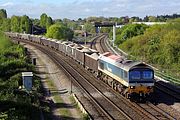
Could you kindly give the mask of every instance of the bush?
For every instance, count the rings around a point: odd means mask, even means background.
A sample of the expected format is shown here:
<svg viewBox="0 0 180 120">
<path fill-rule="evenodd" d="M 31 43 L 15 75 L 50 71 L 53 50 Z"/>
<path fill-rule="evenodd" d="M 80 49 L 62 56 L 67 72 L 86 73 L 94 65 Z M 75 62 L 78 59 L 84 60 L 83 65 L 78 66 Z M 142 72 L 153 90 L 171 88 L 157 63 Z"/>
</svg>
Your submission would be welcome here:
<svg viewBox="0 0 180 120">
<path fill-rule="evenodd" d="M 119 46 L 120 48 L 129 53 L 129 54 L 137 57 L 137 59 L 140 59 L 148 63 L 152 64 L 160 69 L 164 69 L 165 71 L 166 72 L 177 78 L 179 78 L 180 76 L 180 70 L 178 66 L 180 66 L 180 40 L 180 22 L 171 22 L 165 25 L 155 25 L 147 29 L 144 34 L 131 38 L 128 39 L 120 45 Z M 173 72 L 173 71 L 177 71 L 178 72 Z"/>
<path fill-rule="evenodd" d="M 24 71 L 32 71 L 35 69 L 34 68 L 31 64 L 27 63 L 28 60 L 24 53 L 24 49 L 22 46 L 13 44 L 3 35 L 5 34 L 0 33 L 1 34 L 0 39 L 0 47 L 4 49 L 0 49 L 0 119 L 9 120 L 20 120 L 18 119 L 24 120 L 39 119 L 39 106 L 40 108 L 39 99 L 37 99 L 41 96 L 40 89 L 40 81 L 38 77 L 34 77 L 33 90 L 35 90 L 31 93 L 26 92 L 25 90 L 19 89 L 19 86 L 22 86 L 22 79 L 21 72 Z"/>
</svg>

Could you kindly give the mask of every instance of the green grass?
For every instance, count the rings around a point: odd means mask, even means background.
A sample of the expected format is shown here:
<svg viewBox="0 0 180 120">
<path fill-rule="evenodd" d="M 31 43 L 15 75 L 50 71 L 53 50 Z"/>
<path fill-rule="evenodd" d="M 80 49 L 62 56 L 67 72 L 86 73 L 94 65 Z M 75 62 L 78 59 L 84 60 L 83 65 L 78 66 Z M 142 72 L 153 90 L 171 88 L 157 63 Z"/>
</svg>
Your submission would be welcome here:
<svg viewBox="0 0 180 120">
<path fill-rule="evenodd" d="M 62 106 L 56 106 L 58 110 L 58 113 L 63 116 L 71 116 L 71 113 L 65 108 L 59 108 Z M 51 92 L 51 94 L 56 104 L 60 104 L 64 103 L 64 102 L 60 96 L 61 95 Z M 46 81 L 48 86 L 48 87 L 54 90 L 54 91 L 58 91 L 58 90 L 54 84 L 52 80 L 48 80 Z"/>
<path fill-rule="evenodd" d="M 89 120 L 90 119 L 88 114 L 81 113 L 80 111 L 81 111 L 73 96 L 70 96 L 69 98 L 72 103 L 76 103 L 75 106 L 79 111 L 79 114 L 81 114 L 83 120 Z"/>
</svg>

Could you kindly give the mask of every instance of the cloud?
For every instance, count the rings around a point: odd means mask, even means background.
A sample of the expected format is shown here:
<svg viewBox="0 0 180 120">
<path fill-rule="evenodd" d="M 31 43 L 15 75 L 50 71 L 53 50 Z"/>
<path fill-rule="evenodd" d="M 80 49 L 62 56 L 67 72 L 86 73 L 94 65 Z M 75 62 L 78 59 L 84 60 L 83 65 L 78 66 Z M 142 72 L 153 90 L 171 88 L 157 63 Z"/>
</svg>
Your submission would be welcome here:
<svg viewBox="0 0 180 120">
<path fill-rule="evenodd" d="M 90 16 L 104 16 L 108 17 L 115 16 L 113 17 L 130 16 L 136 16 L 143 17 L 147 15 L 152 15 L 171 14 L 180 12 L 180 4 L 179 0 L 173 0 L 169 1 L 163 0 L 142 0 L 110 0 L 60 0 L 47 1 L 41 0 L 37 1 L 33 0 L 19 0 L 16 2 L 14 2 L 16 0 L 7 0 L 9 1 L 13 1 L 13 2 L 1 3 L 0 7 L 3 8 L 7 9 L 8 15 L 8 16 L 15 15 L 23 15 L 25 14 L 33 18 L 39 18 L 42 13 L 46 13 L 53 18 L 56 19 L 61 18 L 59 19 L 68 18 L 73 19 L 84 18 Z M 30 1 L 32 2 L 27 2 Z"/>
<path fill-rule="evenodd" d="M 12 2 L 8 2 L 6 3 L 2 3 L 4 4 L 0 5 L 2 7 L 6 7 L 13 6 L 15 4 Z"/>
<path fill-rule="evenodd" d="M 83 11 L 88 12 L 92 11 L 88 8 L 87 8 Z"/>
</svg>

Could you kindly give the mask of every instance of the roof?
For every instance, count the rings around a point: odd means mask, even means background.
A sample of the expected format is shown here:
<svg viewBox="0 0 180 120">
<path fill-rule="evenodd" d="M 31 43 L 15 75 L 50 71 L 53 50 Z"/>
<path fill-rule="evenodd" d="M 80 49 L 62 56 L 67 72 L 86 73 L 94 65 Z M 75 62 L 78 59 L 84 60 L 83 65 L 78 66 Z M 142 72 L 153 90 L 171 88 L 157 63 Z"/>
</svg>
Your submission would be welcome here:
<svg viewBox="0 0 180 120">
<path fill-rule="evenodd" d="M 71 48 L 76 48 L 74 49 L 79 48 L 83 48 L 81 45 L 77 44 L 76 44 Z"/>
<path fill-rule="evenodd" d="M 103 54 L 102 55 L 107 57 L 117 62 L 120 61 L 118 62 L 123 61 L 124 57 L 123 56 L 119 56 L 111 53 L 109 52 L 107 52 Z"/>
<path fill-rule="evenodd" d="M 144 63 L 137 61 L 130 60 L 126 60 L 123 56 L 118 56 L 108 52 L 107 53 L 101 54 L 99 57 L 99 59 L 106 62 L 121 68 L 127 71 L 128 71 L 133 67 L 139 65 L 146 65 Z"/>
<path fill-rule="evenodd" d="M 57 41 L 55 42 L 57 43 L 63 43 L 59 40 Z"/>
<path fill-rule="evenodd" d="M 33 73 L 31 72 L 22 72 L 22 76 L 33 76 Z"/>
<path fill-rule="evenodd" d="M 93 53 L 99 53 L 97 50 L 89 48 Z"/>
<path fill-rule="evenodd" d="M 88 47 L 84 47 L 81 51 L 87 53 L 91 53 L 92 52 Z"/>
<path fill-rule="evenodd" d="M 95 59 L 93 60 L 98 60 L 99 54 L 97 53 L 92 53 L 91 55 L 87 54 L 85 55 L 90 56 L 88 57 Z"/>
</svg>

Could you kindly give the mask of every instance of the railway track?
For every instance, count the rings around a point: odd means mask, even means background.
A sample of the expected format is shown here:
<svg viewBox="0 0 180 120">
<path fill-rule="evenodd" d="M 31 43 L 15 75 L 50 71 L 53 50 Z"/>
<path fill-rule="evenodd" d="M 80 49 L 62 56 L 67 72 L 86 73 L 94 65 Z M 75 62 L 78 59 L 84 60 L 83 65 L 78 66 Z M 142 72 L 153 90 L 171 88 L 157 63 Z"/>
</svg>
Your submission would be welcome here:
<svg viewBox="0 0 180 120">
<path fill-rule="evenodd" d="M 176 118 L 174 118 L 170 115 L 154 105 L 151 103 L 149 102 L 144 104 L 140 103 L 137 103 L 135 106 L 135 103 L 131 105 L 133 105 L 138 109 L 147 116 L 151 119 L 159 119 L 157 120 L 166 119 L 172 119 L 172 120 Z M 158 82 L 155 87 L 160 90 L 167 93 L 168 94 L 179 100 L 180 96 L 180 95 L 179 91 L 173 89 L 160 82 Z M 102 40 L 100 40 L 104 42 L 100 42 L 103 43 L 98 47 L 101 47 L 103 51 L 101 52 L 105 52 L 104 47 L 106 46 L 106 42 Z M 144 112 L 145 111 L 147 112 Z"/>
<path fill-rule="evenodd" d="M 172 85 L 173 86 L 166 85 L 166 83 L 159 81 L 158 80 L 155 84 L 156 89 L 160 90 L 161 91 L 166 94 L 167 94 L 177 100 L 180 101 L 180 88 L 176 87 Z"/>
<path fill-rule="evenodd" d="M 176 87 L 172 85 L 168 84 L 164 82 L 161 82 L 157 79 L 159 78 L 154 79 L 158 82 L 155 83 L 155 88 L 161 91 L 166 94 L 167 94 L 175 99 L 179 101 L 180 99 L 180 88 L 178 87 Z M 105 42 L 101 42 L 105 44 L 103 45 L 104 44 L 100 44 L 100 47 L 104 48 L 104 46 L 110 46 L 108 45 L 107 45 L 107 41 L 103 41 Z M 125 56 L 126 56 L 128 55 L 124 53 L 120 51 L 119 50 L 120 53 L 118 54 Z M 108 49 L 109 51 L 114 52 L 112 49 Z M 116 54 L 119 52 L 115 53 Z"/>
<path fill-rule="evenodd" d="M 144 111 L 144 113 L 143 114 L 143 110 L 137 109 L 137 106 L 131 107 L 134 105 L 130 102 L 129 102 L 123 98 L 120 97 L 116 92 L 112 91 L 114 89 L 108 89 L 107 91 L 108 86 L 106 86 L 107 84 L 102 85 L 102 82 L 98 80 L 94 77 L 89 75 L 87 71 L 85 71 L 87 74 L 84 73 L 82 67 L 73 63 L 72 59 L 69 59 L 66 57 L 57 53 L 56 53 L 50 49 L 46 50 L 45 48 L 40 45 L 35 46 L 42 51 L 50 56 L 55 61 L 57 65 L 64 69 L 69 77 L 84 91 L 91 100 L 96 107 L 97 107 L 101 117 L 103 118 L 101 119 L 113 119 L 111 120 L 118 119 L 148 119 L 157 118 L 150 114 L 148 116 L 148 113 Z"/>
<path fill-rule="evenodd" d="M 98 36 L 100 37 L 97 37 L 92 41 L 91 48 L 96 50 L 100 52 L 101 54 L 105 52 L 109 52 L 109 49 L 106 47 L 105 42 L 105 38 L 108 36 L 104 34 L 100 35 Z M 100 46 L 101 46 L 101 47 L 100 48 Z"/>
<path fill-rule="evenodd" d="M 102 119 L 114 120 L 118 119 L 122 119 L 126 120 L 127 119 L 131 120 L 132 118 L 127 114 L 120 108 L 115 105 L 112 101 L 103 94 L 103 92 L 98 90 L 97 87 L 93 86 L 90 82 L 88 82 L 87 78 L 86 78 L 80 74 L 80 72 L 76 70 L 80 67 L 73 64 L 69 64 L 70 61 L 67 59 L 67 55 L 66 57 L 59 54 L 55 52 L 48 48 L 48 50 L 46 47 L 25 41 L 22 41 L 26 43 L 34 46 L 46 54 L 60 67 L 65 71 L 69 78 L 73 79 L 73 82 L 80 87 L 93 103 L 95 105 L 99 112 Z M 67 61 L 69 61 L 68 64 Z"/>
<path fill-rule="evenodd" d="M 91 43 L 90 46 L 91 49 L 96 49 L 96 46 L 95 45 L 98 38 L 102 36 L 102 35 L 103 34 L 99 35 L 93 38 Z"/>
<path fill-rule="evenodd" d="M 149 102 L 144 104 L 140 103 L 137 103 L 138 106 L 142 108 L 142 109 L 146 111 L 146 112 L 143 113 L 146 114 L 146 115 L 151 117 L 151 119 L 164 120 L 174 120 L 175 118 L 170 115 L 166 112 L 162 110 L 151 103 Z M 150 115 L 153 114 L 153 116 Z"/>
</svg>

